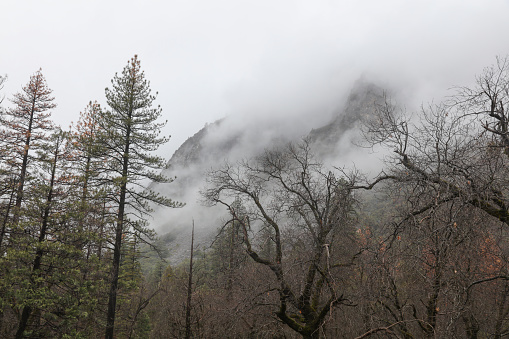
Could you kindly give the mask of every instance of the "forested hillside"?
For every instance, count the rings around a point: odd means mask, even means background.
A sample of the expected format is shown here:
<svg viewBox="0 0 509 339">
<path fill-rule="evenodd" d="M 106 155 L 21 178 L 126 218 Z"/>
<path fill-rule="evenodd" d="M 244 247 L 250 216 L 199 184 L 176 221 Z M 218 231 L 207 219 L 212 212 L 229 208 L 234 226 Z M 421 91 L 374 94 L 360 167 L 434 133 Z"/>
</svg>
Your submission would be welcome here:
<svg viewBox="0 0 509 339">
<path fill-rule="evenodd" d="M 477 77 L 476 86 L 455 88 L 448 100 L 423 106 L 421 111 L 408 112 L 383 89 L 362 80 L 355 84 L 345 104 L 337 110 L 330 123 L 296 139 L 288 133 L 264 134 L 260 126 L 250 126 L 251 131 L 228 130 L 228 118 L 212 123 L 187 140 L 169 161 L 154 154 L 168 139 L 159 135 L 165 121 L 136 55 L 119 74 L 115 74 L 105 93 L 105 107 L 91 101 L 68 130 L 56 125 L 50 116 L 57 102 L 41 70 L 34 73 L 19 93 L 5 93 L 0 113 L 0 337 L 11 338 L 501 338 L 509 334 L 509 181 L 509 58 L 500 58 Z M 358 159 L 373 158 L 369 176 L 366 168 L 350 166 L 351 153 L 361 154 L 362 149 L 375 150 L 376 154 L 363 153 Z M 152 227 L 161 222 L 173 231 L 158 236 Z M 169 214 L 177 208 L 188 214 Z"/>
</svg>

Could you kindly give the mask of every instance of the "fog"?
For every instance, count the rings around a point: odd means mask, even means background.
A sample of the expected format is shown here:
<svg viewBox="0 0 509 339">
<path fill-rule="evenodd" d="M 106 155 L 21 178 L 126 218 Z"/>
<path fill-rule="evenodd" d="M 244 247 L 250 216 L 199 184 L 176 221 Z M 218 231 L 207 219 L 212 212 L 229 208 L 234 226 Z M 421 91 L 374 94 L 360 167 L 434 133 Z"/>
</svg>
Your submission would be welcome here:
<svg viewBox="0 0 509 339">
<path fill-rule="evenodd" d="M 10 76 L 3 92 L 8 97 L 27 83 L 29 76 L 42 67 L 59 106 L 52 114 L 65 127 L 92 99 L 104 103 L 104 90 L 115 72 L 120 72 L 130 57 L 137 53 L 161 105 L 169 122 L 165 132 L 174 137 L 161 152 L 168 158 L 178 146 L 207 123 L 229 115 L 243 115 L 248 120 L 256 116 L 294 115 L 319 107 L 321 122 L 326 120 L 338 97 L 362 73 L 405 90 L 418 101 L 442 95 L 444 90 L 452 85 L 469 82 L 483 67 L 493 63 L 495 56 L 508 54 L 507 42 L 509 1 L 495 0 L 489 2 L 452 0 L 415 1 L 391 0 L 382 2 L 374 0 L 348 1 L 273 1 L 263 0 L 238 2 L 230 0 L 204 1 L 62 1 L 24 1 L 4 0 L 0 6 L 4 15 L 0 23 L 0 73 Z"/>
<path fill-rule="evenodd" d="M 163 132 L 173 136 L 158 153 L 168 159 L 183 142 L 207 124 L 225 118 L 205 140 L 210 149 L 235 136 L 235 144 L 227 156 L 233 160 L 250 156 L 271 145 L 274 140 L 295 140 L 330 121 L 339 113 L 355 81 L 360 77 L 392 91 L 400 105 L 410 111 L 418 111 L 420 105 L 432 101 L 438 102 L 451 93 L 448 88 L 458 85 L 470 85 L 482 70 L 495 62 L 495 57 L 509 54 L 508 36 L 509 28 L 509 1 L 439 0 L 423 1 L 381 0 L 247 1 L 220 0 L 214 1 L 62 1 L 24 1 L 4 0 L 0 6 L 3 15 L 0 24 L 0 74 L 8 74 L 8 80 L 1 94 L 8 98 L 28 82 L 29 76 L 41 67 L 59 106 L 52 112 L 56 121 L 66 127 L 92 99 L 104 104 L 104 88 L 110 85 L 110 79 L 126 65 L 128 59 L 137 54 L 154 91 L 158 91 L 157 104 L 162 105 L 164 118 L 169 120 Z M 153 225 L 162 233 L 172 227 L 166 220 L 178 220 L 180 224 L 190 223 L 194 213 L 203 210 L 196 202 L 200 185 L 178 186 L 180 177 L 205 170 L 226 160 L 207 150 L 209 157 L 195 167 L 174 172 L 179 178 L 172 186 L 185 188 L 185 192 L 163 189 L 188 204 L 183 210 L 159 211 Z M 367 168 L 378 166 L 376 154 L 371 158 L 350 150 L 351 137 L 345 137 L 341 146 L 344 157 L 339 165 Z"/>
</svg>

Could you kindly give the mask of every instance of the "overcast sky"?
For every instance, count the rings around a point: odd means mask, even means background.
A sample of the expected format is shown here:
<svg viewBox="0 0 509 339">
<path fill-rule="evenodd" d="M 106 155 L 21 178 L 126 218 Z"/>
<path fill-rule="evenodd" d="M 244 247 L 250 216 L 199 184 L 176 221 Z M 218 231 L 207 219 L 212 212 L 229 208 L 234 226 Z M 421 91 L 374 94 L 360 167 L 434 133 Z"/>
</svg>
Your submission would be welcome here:
<svg viewBox="0 0 509 339">
<path fill-rule="evenodd" d="M 302 109 L 332 111 L 338 99 L 361 74 L 384 84 L 398 88 L 414 100 L 425 100 L 442 95 L 449 86 L 467 84 L 487 66 L 495 62 L 495 56 L 509 55 L 509 0 L 336 0 L 299 1 L 295 0 L 185 0 L 180 1 L 90 0 L 1 0 L 0 5 L 0 73 L 9 75 L 2 93 L 8 98 L 28 82 L 30 76 L 41 67 L 59 106 L 52 112 L 56 121 L 65 126 L 77 119 L 80 112 L 91 99 L 104 103 L 104 92 L 115 72 L 120 72 L 134 54 L 138 54 L 153 90 L 159 92 L 157 103 L 162 106 L 164 117 L 170 121 L 164 131 L 173 138 L 164 149 L 166 158 L 184 141 L 207 123 L 229 115 L 242 116 L 246 122 L 257 116 L 268 118 L 274 115 L 302 118 Z M 327 115 L 320 115 L 310 126 L 328 119 Z"/>
</svg>

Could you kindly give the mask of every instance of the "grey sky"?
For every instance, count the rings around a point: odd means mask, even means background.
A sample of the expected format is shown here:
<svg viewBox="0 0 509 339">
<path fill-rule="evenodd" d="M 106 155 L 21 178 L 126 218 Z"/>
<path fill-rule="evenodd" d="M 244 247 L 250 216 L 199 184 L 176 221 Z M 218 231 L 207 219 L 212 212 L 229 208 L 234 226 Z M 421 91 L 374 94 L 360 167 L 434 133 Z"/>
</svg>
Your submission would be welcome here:
<svg viewBox="0 0 509 339">
<path fill-rule="evenodd" d="M 56 121 L 65 126 L 74 120 L 90 100 L 104 101 L 104 92 L 115 72 L 120 72 L 134 54 L 138 54 L 153 90 L 159 92 L 157 103 L 163 107 L 163 114 L 170 121 L 164 132 L 173 136 L 164 151 L 169 159 L 174 149 L 207 123 L 228 115 L 237 115 L 239 121 L 249 122 L 260 116 L 266 120 L 276 115 L 291 118 L 313 127 L 328 119 L 338 100 L 361 74 L 401 90 L 415 101 L 426 101 L 443 94 L 446 88 L 471 82 L 482 69 L 495 61 L 495 56 L 509 54 L 509 0 L 474 0 L 352 0 L 337 1 L 257 0 L 253 1 L 225 0 L 176 1 L 96 0 L 3 0 L 0 4 L 0 74 L 7 74 L 9 79 L 2 93 L 8 98 L 28 82 L 29 76 L 41 67 L 58 105 L 53 114 Z M 305 116 L 311 111 L 323 112 L 312 123 Z"/>
</svg>

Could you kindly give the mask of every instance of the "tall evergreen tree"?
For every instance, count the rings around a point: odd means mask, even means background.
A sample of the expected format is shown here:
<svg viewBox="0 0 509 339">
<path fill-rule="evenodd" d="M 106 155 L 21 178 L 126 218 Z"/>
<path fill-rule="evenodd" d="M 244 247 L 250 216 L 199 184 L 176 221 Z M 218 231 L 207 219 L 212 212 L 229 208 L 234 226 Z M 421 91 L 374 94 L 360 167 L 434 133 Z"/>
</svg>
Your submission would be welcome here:
<svg viewBox="0 0 509 339">
<path fill-rule="evenodd" d="M 2 117 L 1 122 L 5 129 L 2 132 L 2 141 L 6 147 L 10 156 L 7 162 L 11 167 L 13 172 L 17 177 L 17 184 L 14 214 L 13 220 L 15 225 L 18 221 L 23 198 L 24 187 L 28 172 L 31 151 L 37 150 L 41 145 L 41 141 L 48 139 L 48 132 L 53 129 L 53 124 L 50 118 L 50 110 L 56 106 L 54 99 L 51 95 L 52 91 L 47 85 L 46 81 L 40 70 L 30 77 L 30 81 L 19 93 L 15 94 L 12 100 L 14 107 L 6 112 Z"/>
<path fill-rule="evenodd" d="M 24 199 L 26 205 L 23 210 L 23 215 L 18 224 L 13 226 L 18 235 L 11 240 L 12 244 L 3 258 L 5 289 L 13 309 L 19 311 L 16 338 L 33 337 L 55 337 L 57 333 L 73 333 L 89 331 L 82 324 L 89 317 L 85 313 L 94 306 L 95 302 L 90 295 L 92 282 L 82 279 L 82 272 L 87 266 L 81 244 L 86 243 L 85 234 L 75 227 L 74 217 L 77 213 L 75 201 L 72 196 L 75 186 L 70 175 L 73 156 L 72 151 L 68 146 L 68 135 L 60 131 L 56 131 L 45 148 L 38 153 L 38 171 Z"/>
<path fill-rule="evenodd" d="M 49 134 L 53 129 L 53 124 L 50 118 L 50 110 L 55 107 L 54 99 L 51 95 L 52 91 L 47 85 L 45 78 L 40 70 L 31 76 L 27 85 L 22 88 L 21 92 L 15 94 L 11 100 L 13 107 L 9 109 L 2 109 L 0 116 L 0 155 L 1 162 L 0 166 L 1 180 L 0 194 L 1 198 L 0 254 L 4 260 L 2 264 L 7 264 L 6 253 L 14 242 L 17 242 L 19 237 L 26 238 L 26 233 L 20 231 L 17 227 L 21 217 L 26 217 L 27 213 L 23 211 L 26 192 L 28 183 L 37 176 L 41 164 L 37 157 L 36 152 L 42 149 L 48 140 Z M 3 299 L 5 289 L 0 287 L 0 299 Z M 0 88 L 6 78 L 1 76 Z M 37 183 L 30 187 L 37 189 Z M 28 228 L 25 232 L 30 232 L 33 230 Z"/>
<path fill-rule="evenodd" d="M 1 200 L 0 205 L 1 216 L 0 223 L 0 255 L 2 259 L 2 265 L 6 263 L 5 254 L 17 237 L 25 237 L 26 234 L 17 234 L 15 229 L 22 214 L 23 202 L 27 184 L 38 170 L 34 160 L 35 151 L 40 150 L 42 146 L 49 138 L 49 133 L 53 128 L 49 110 L 57 106 L 53 103 L 54 99 L 43 75 L 40 70 L 31 76 L 28 84 L 22 88 L 22 91 L 14 95 L 11 101 L 14 105 L 9 109 L 0 109 L 0 196 Z M 4 305 L 5 289 L 0 286 L 0 304 Z M 2 86 L 7 77 L 0 77 L 0 89 Z M 0 317 L 3 318 L 3 307 Z M 0 328 L 3 326 L 0 318 Z M 4 101 L 2 95 L 0 101 Z"/>
<path fill-rule="evenodd" d="M 102 110 L 97 102 L 90 102 L 85 109 L 80 115 L 78 122 L 72 126 L 73 130 L 71 134 L 72 144 L 75 154 L 75 158 L 74 169 L 76 174 L 76 183 L 79 189 L 76 193 L 76 197 L 79 207 L 79 217 L 78 228 L 83 232 L 87 232 L 95 236 L 88 239 L 96 238 L 95 241 L 87 241 L 87 258 L 94 250 L 100 258 L 101 256 L 106 223 L 109 215 L 107 199 L 109 184 L 107 169 L 105 165 L 107 154 L 105 145 L 101 140 L 101 129 L 99 125 L 99 121 L 102 115 Z"/>
<path fill-rule="evenodd" d="M 35 257 L 30 264 L 31 268 L 31 272 L 29 281 L 27 285 L 29 286 L 28 290 L 40 290 L 42 287 L 40 282 L 46 279 L 36 279 L 42 277 L 40 270 L 43 257 L 47 251 L 42 244 L 46 242 L 51 225 L 51 214 L 54 202 L 57 174 L 57 170 L 62 146 L 64 142 L 64 138 L 62 133 L 57 133 L 55 137 L 54 148 L 51 157 L 47 162 L 49 163 L 49 170 L 48 185 L 41 184 L 40 186 L 44 188 L 43 192 L 44 198 L 41 204 L 35 204 L 40 206 L 36 214 L 41 221 L 38 229 L 38 233 L 36 249 Z M 28 323 L 29 318 L 34 309 L 33 303 L 35 305 L 39 296 L 35 297 L 31 295 L 27 297 L 27 301 L 23 307 L 16 335 L 16 338 L 22 338 Z M 31 302 L 31 298 L 36 302 Z"/>
<path fill-rule="evenodd" d="M 128 62 L 121 75 L 116 74 L 112 80 L 112 89 L 106 88 L 106 99 L 110 110 L 105 111 L 101 123 L 106 136 L 103 140 L 108 150 L 110 162 L 109 166 L 112 172 L 112 180 L 117 193 L 113 198 L 115 203 L 118 207 L 116 221 L 111 280 L 110 286 L 105 337 L 109 339 L 113 339 L 122 242 L 126 233 L 147 234 L 145 229 L 135 229 L 144 224 L 137 221 L 145 219 L 151 211 L 151 203 L 177 208 L 179 204 L 158 194 L 144 186 L 148 179 L 155 182 L 171 182 L 171 180 L 159 174 L 164 162 L 163 158 L 150 154 L 161 145 L 167 142 L 169 138 L 159 137 L 162 128 L 167 122 L 157 122 L 161 115 L 161 107 L 152 108 L 155 96 L 151 94 L 150 85 L 141 69 L 139 60 L 136 55 Z"/>
</svg>

